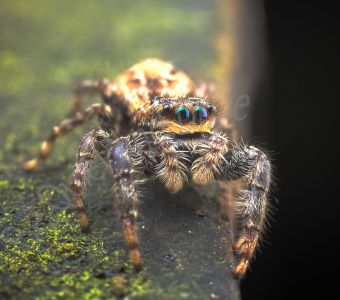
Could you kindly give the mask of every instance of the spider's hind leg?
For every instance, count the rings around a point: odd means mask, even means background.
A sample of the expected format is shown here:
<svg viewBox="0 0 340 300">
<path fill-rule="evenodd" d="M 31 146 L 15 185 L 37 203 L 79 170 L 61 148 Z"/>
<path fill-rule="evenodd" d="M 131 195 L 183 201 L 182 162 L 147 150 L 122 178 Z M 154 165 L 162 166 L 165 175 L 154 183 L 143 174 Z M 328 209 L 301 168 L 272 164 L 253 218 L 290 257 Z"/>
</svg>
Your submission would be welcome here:
<svg viewBox="0 0 340 300">
<path fill-rule="evenodd" d="M 81 107 L 81 103 L 84 96 L 106 95 L 106 94 L 110 93 L 109 89 L 112 84 L 108 79 L 103 79 L 105 80 L 85 80 L 78 84 L 73 90 L 73 100 L 71 106 L 70 113 L 73 114 L 77 112 Z"/>
<path fill-rule="evenodd" d="M 115 141 L 109 151 L 109 157 L 115 182 L 114 186 L 116 198 L 115 200 L 117 209 L 123 226 L 123 232 L 125 240 L 129 249 L 129 256 L 131 262 L 138 271 L 141 268 L 142 260 L 140 255 L 136 220 L 137 222 L 138 208 L 138 197 L 136 185 L 136 182 L 133 176 L 135 170 L 133 169 L 132 160 L 133 160 L 128 149 L 128 138 L 120 138 Z"/>
<path fill-rule="evenodd" d="M 78 112 L 74 117 L 67 119 L 63 120 L 59 125 L 53 127 L 52 131 L 46 140 L 42 143 L 40 151 L 37 158 L 25 162 L 24 167 L 27 170 L 32 170 L 37 168 L 42 161 L 46 160 L 52 149 L 57 139 L 64 135 L 68 133 L 76 127 L 81 125 L 93 118 L 94 115 L 103 115 L 107 116 L 111 115 L 111 109 L 108 105 L 102 104 L 94 104 L 89 107 L 83 112 Z"/>
</svg>

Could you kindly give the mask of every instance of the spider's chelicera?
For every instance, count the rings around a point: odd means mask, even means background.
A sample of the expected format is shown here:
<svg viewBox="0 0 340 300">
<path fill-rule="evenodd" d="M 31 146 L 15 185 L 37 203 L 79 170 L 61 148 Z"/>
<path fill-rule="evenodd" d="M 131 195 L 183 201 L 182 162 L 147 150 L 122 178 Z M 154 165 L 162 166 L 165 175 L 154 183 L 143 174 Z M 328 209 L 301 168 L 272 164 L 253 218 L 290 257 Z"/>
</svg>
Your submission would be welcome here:
<svg viewBox="0 0 340 300">
<path fill-rule="evenodd" d="M 240 186 L 235 201 L 240 211 L 239 217 L 241 226 L 240 233 L 234 246 L 239 259 L 234 272 L 237 277 L 242 277 L 245 273 L 264 227 L 268 204 L 268 195 L 271 177 L 270 164 L 265 154 L 253 146 L 242 146 L 231 142 L 222 127 L 220 132 L 213 131 L 216 118 L 216 108 L 213 102 L 209 100 L 208 89 L 204 86 L 197 88 L 185 73 L 174 68 L 171 64 L 155 59 L 148 59 L 127 70 L 115 80 L 85 81 L 74 90 L 73 117 L 65 120 L 53 128 L 52 132 L 42 145 L 38 158 L 29 161 L 24 165 L 27 170 L 35 169 L 48 155 L 57 139 L 98 114 L 101 126 L 86 134 L 80 145 L 71 183 L 75 208 L 78 214 L 81 228 L 86 231 L 90 224 L 86 213 L 82 192 L 96 152 L 111 166 L 114 182 L 116 207 L 122 221 L 124 236 L 129 250 L 131 263 L 138 269 L 142 266 L 142 261 L 139 250 L 136 224 L 139 198 L 137 184 L 144 179 L 161 181 L 170 192 L 176 193 L 188 182 L 203 185 L 213 180 L 225 182 L 239 180 Z M 81 112 L 80 107 L 82 97 L 87 94 L 100 94 L 104 102 L 93 105 Z"/>
</svg>

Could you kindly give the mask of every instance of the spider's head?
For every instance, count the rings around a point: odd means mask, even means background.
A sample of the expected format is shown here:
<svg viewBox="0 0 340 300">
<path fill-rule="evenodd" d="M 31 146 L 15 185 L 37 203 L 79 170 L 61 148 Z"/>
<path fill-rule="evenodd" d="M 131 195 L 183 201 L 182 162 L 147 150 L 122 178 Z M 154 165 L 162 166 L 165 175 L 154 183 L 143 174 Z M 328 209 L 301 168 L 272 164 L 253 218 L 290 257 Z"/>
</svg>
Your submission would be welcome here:
<svg viewBox="0 0 340 300">
<path fill-rule="evenodd" d="M 216 113 L 216 107 L 210 100 L 202 98 L 188 97 L 171 98 L 163 97 L 156 97 L 151 101 L 151 105 L 144 106 L 137 110 L 135 116 L 134 120 L 137 127 L 148 129 L 155 131 L 162 131 L 177 134 L 191 134 L 199 132 L 211 132 L 214 125 Z"/>
</svg>

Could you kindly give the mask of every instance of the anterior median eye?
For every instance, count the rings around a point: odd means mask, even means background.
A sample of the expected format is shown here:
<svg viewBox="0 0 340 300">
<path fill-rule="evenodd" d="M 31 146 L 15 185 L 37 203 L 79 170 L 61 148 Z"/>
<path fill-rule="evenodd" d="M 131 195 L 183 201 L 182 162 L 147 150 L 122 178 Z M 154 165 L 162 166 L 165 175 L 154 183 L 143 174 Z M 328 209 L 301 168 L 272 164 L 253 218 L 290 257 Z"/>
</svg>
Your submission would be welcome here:
<svg viewBox="0 0 340 300">
<path fill-rule="evenodd" d="M 202 123 L 207 117 L 208 113 L 207 115 L 207 111 L 204 107 L 200 106 L 197 106 L 194 111 L 194 122 L 198 123 Z"/>
<path fill-rule="evenodd" d="M 180 106 L 180 107 L 176 109 L 175 113 L 176 121 L 181 124 L 189 121 L 190 119 L 190 111 L 184 106 Z"/>
</svg>

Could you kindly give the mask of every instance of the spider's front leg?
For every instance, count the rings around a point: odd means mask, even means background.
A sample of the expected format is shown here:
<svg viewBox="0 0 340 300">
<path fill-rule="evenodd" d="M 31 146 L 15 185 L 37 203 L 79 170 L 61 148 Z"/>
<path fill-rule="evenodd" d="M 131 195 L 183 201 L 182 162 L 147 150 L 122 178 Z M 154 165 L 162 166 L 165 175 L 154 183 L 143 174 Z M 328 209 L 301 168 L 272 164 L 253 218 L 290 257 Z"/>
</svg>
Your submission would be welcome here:
<svg viewBox="0 0 340 300">
<path fill-rule="evenodd" d="M 91 164 L 94 159 L 95 151 L 99 152 L 99 153 L 103 158 L 107 158 L 103 155 L 107 153 L 106 152 L 111 140 L 108 133 L 100 129 L 95 129 L 88 133 L 83 139 L 80 145 L 76 163 L 74 167 L 74 171 L 71 180 L 70 186 L 73 193 L 73 200 L 76 212 L 77 212 L 80 224 L 81 230 L 87 230 L 90 225 L 86 212 L 85 208 L 85 204 L 82 196 L 82 192 L 85 187 L 87 178 L 91 169 Z"/>
<path fill-rule="evenodd" d="M 134 171 L 131 156 L 128 148 L 129 142 L 129 138 L 118 138 L 112 145 L 109 151 L 109 157 L 115 182 L 114 187 L 115 188 L 116 202 L 117 209 L 120 214 L 120 218 L 123 224 L 123 232 L 125 240 L 129 249 L 129 256 L 132 263 L 137 270 L 141 269 L 142 261 L 138 247 L 139 245 L 137 233 L 137 224 L 136 224 L 138 212 L 138 196 L 136 188 L 136 182 L 133 176 Z"/>
<path fill-rule="evenodd" d="M 263 232 L 268 208 L 268 196 L 271 180 L 271 166 L 267 157 L 263 152 L 256 148 L 251 146 L 236 147 L 227 154 L 221 162 L 219 180 L 232 180 L 240 178 L 241 182 L 241 188 L 238 194 L 237 204 L 239 213 L 239 218 L 241 222 L 240 235 L 234 246 L 239 257 L 239 261 L 235 269 L 235 276 L 239 278 L 243 277 L 255 250 L 262 232 Z"/>
</svg>

